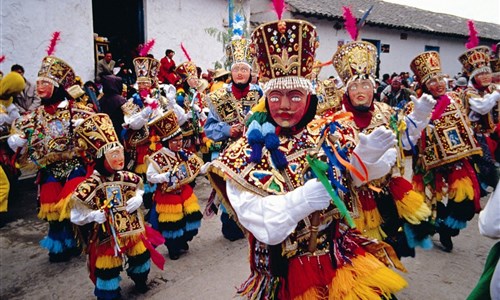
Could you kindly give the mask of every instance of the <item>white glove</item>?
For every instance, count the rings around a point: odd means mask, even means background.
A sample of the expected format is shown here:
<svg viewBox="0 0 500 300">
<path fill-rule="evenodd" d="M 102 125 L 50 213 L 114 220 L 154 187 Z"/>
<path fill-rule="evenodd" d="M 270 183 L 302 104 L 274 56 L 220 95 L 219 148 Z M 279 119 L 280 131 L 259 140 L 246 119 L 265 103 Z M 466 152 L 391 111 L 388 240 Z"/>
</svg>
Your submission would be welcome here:
<svg viewBox="0 0 500 300">
<path fill-rule="evenodd" d="M 395 134 L 391 131 L 383 127 L 379 127 L 370 134 L 366 135 L 360 132 L 359 137 L 360 142 L 353 151 L 358 155 L 360 161 L 353 155 L 351 158 L 352 163 L 358 170 L 362 169 L 361 162 L 365 165 L 368 172 L 368 181 L 377 179 L 389 173 L 397 158 L 397 151 L 394 147 L 397 141 Z M 355 186 L 359 186 L 364 183 L 354 175 L 352 176 Z"/>
<path fill-rule="evenodd" d="M 426 121 L 430 116 L 432 112 L 437 101 L 433 99 L 433 97 L 429 95 L 424 93 L 421 97 L 417 99 L 415 96 L 411 95 L 410 97 L 414 105 L 413 115 L 418 122 Z"/>
<path fill-rule="evenodd" d="M 201 108 L 196 104 L 193 105 L 193 110 L 195 113 L 199 113 L 201 112 Z"/>
<path fill-rule="evenodd" d="M 172 105 L 176 103 L 175 94 L 176 96 L 176 90 L 174 86 L 170 84 L 167 84 L 163 86 L 163 89 L 165 92 L 166 97 L 169 101 L 169 108 L 171 108 L 174 106 Z"/>
<path fill-rule="evenodd" d="M 128 123 L 129 127 L 133 130 L 138 130 L 142 128 L 148 121 L 150 114 L 151 116 L 152 110 L 150 107 L 146 107 L 146 108 L 139 112 L 129 118 Z"/>
<path fill-rule="evenodd" d="M 500 94 L 496 91 L 491 94 L 487 94 L 482 98 L 472 98 L 472 96 L 469 100 L 470 108 L 474 111 L 482 115 L 484 115 L 488 113 L 497 103 L 497 102 L 500 98 Z"/>
<path fill-rule="evenodd" d="M 142 195 L 137 195 L 133 197 L 132 197 L 127 201 L 126 210 L 129 213 L 131 213 L 137 210 L 141 205 L 143 201 Z"/>
<path fill-rule="evenodd" d="M 106 215 L 104 211 L 96 210 L 90 213 L 88 218 L 91 222 L 95 222 L 99 224 L 103 224 L 107 220 Z"/>
<path fill-rule="evenodd" d="M 85 119 L 79 118 L 77 119 L 72 119 L 71 122 L 74 128 L 75 128 L 82 124 L 84 120 Z"/>
<path fill-rule="evenodd" d="M 171 173 L 168 171 L 162 174 L 164 178 L 164 180 L 162 182 L 170 183 L 171 177 Z"/>
<path fill-rule="evenodd" d="M 396 136 L 392 131 L 383 127 L 379 127 L 367 135 L 361 132 L 359 135 L 359 143 L 354 150 L 363 162 L 373 163 L 379 160 L 382 155 L 388 150 L 396 145 L 397 141 Z"/>
<path fill-rule="evenodd" d="M 328 207 L 331 201 L 331 197 L 330 196 L 321 182 L 316 179 L 311 179 L 304 184 L 301 188 L 302 189 L 303 199 L 308 202 L 308 203 L 315 211 L 324 209 Z"/>
<path fill-rule="evenodd" d="M 27 141 L 24 137 L 23 139 L 19 134 L 14 134 L 10 136 L 9 137 L 7 141 L 9 146 L 14 152 L 17 151 L 18 148 L 22 148 L 26 145 Z"/>
<path fill-rule="evenodd" d="M 148 119 L 151 114 L 152 114 L 152 110 L 151 107 L 147 106 L 149 107 L 147 107 L 140 112 L 140 114 L 143 118 Z"/>
</svg>

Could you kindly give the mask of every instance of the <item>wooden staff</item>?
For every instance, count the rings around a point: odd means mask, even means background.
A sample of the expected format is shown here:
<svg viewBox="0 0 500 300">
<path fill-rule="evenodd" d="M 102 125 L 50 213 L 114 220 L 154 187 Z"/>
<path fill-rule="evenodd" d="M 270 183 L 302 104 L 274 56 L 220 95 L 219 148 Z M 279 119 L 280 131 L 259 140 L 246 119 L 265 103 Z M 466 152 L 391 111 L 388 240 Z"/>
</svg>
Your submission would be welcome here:
<svg viewBox="0 0 500 300">
<path fill-rule="evenodd" d="M 319 227 L 320 219 L 320 211 L 315 211 L 312 215 L 311 220 L 310 233 L 310 237 L 308 246 L 308 250 L 310 253 L 314 253 L 316 251 L 317 247 L 317 240 Z"/>
</svg>

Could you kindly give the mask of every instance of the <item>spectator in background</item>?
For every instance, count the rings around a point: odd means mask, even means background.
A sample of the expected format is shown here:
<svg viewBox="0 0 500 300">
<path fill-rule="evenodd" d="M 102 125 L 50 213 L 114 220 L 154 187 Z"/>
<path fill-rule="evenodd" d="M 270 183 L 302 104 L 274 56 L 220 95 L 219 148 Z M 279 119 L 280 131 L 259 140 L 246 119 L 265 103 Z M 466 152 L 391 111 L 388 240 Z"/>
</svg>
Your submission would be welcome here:
<svg viewBox="0 0 500 300">
<path fill-rule="evenodd" d="M 461 92 L 467 88 L 467 79 L 464 77 L 459 77 L 455 82 L 455 87 L 454 85 L 453 91 L 460 92 Z"/>
<path fill-rule="evenodd" d="M 180 79 L 180 78 L 175 72 L 176 65 L 173 59 L 174 54 L 176 53 L 171 49 L 167 49 L 165 52 L 165 57 L 163 57 L 160 61 L 160 70 L 158 76 L 157 76 L 160 83 L 170 84 L 175 85 Z"/>
<path fill-rule="evenodd" d="M 392 107 L 401 107 L 405 105 L 410 99 L 410 95 L 415 95 L 415 93 L 408 89 L 402 86 L 402 77 L 397 76 L 392 79 L 391 84 L 385 88 L 382 92 L 380 96 L 380 101 L 388 104 Z"/>
<path fill-rule="evenodd" d="M 100 90 L 97 86 L 93 81 L 87 81 L 83 86 L 83 88 L 86 94 L 87 94 L 94 105 L 98 112 L 101 112 L 100 104 L 99 102 L 101 98 L 103 95 L 100 91 Z"/>
<path fill-rule="evenodd" d="M 379 86 L 376 90 L 375 99 L 378 101 L 380 101 L 380 97 L 382 92 L 390 83 L 390 76 L 388 73 L 384 73 L 383 76 L 382 81 L 380 81 L 380 85 Z"/>
<path fill-rule="evenodd" d="M 127 88 L 132 86 L 135 82 L 135 76 L 130 65 L 125 62 L 125 60 L 118 60 L 117 64 L 120 69 L 118 73 L 115 75 L 122 79 L 122 83 L 126 85 L 128 87 Z"/>
<path fill-rule="evenodd" d="M 117 76 L 112 75 L 108 75 L 102 77 L 103 95 L 99 102 L 100 102 L 101 112 L 108 114 L 113 124 L 116 133 L 120 138 L 123 127 L 121 126 L 124 122 L 124 113 L 122 107 L 127 101 L 122 95 L 122 91 L 123 87 L 121 78 Z"/>
<path fill-rule="evenodd" d="M 24 76 L 24 69 L 21 65 L 15 64 L 11 67 L 11 71 L 19 73 L 24 79 L 25 83 L 25 87 L 23 91 L 14 97 L 14 105 L 19 109 L 19 113 L 23 113 L 34 110 L 36 108 L 41 105 L 41 99 L 37 96 L 36 91 L 36 86 L 27 80 Z"/>
<path fill-rule="evenodd" d="M 109 75 L 113 75 L 113 70 L 115 66 L 115 62 L 112 58 L 112 53 L 108 50 L 105 54 L 104 58 L 103 58 L 98 62 L 96 70 L 96 82 L 101 84 L 102 76 Z"/>
</svg>

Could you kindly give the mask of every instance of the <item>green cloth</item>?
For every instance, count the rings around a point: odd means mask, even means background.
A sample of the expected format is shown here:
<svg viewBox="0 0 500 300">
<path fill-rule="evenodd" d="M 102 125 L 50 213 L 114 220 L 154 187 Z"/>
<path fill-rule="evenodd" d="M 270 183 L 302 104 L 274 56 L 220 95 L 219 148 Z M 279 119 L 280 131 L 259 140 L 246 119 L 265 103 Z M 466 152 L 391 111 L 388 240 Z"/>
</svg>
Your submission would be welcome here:
<svg viewBox="0 0 500 300">
<path fill-rule="evenodd" d="M 467 298 L 467 300 L 491 300 L 490 290 L 490 286 L 491 280 L 500 257 L 500 242 L 497 242 L 491 249 L 486 260 L 484 269 L 482 274 L 476 286 L 471 293 Z"/>
</svg>

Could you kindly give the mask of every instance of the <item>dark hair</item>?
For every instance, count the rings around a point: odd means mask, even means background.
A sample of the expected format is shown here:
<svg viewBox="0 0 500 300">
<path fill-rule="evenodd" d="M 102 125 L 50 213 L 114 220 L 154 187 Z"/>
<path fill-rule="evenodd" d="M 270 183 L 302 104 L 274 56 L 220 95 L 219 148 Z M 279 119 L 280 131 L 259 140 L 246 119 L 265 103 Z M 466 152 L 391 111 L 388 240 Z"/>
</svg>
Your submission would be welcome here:
<svg viewBox="0 0 500 300">
<path fill-rule="evenodd" d="M 165 52 L 166 57 L 167 56 L 171 53 L 173 53 L 176 54 L 174 53 L 176 52 L 171 49 L 167 49 Z"/>
<path fill-rule="evenodd" d="M 12 64 L 11 71 L 16 71 L 14 72 L 21 71 L 23 73 L 25 72 L 24 68 L 22 66 L 18 64 L 14 64 L 13 66 Z"/>
<path fill-rule="evenodd" d="M 106 55 L 107 54 L 111 54 L 113 53 L 109 50 L 108 50 L 107 51 L 106 50 L 104 54 Z"/>
<path fill-rule="evenodd" d="M 383 74 L 383 79 L 384 81 L 389 79 L 390 77 L 391 76 L 387 73 Z"/>
</svg>

